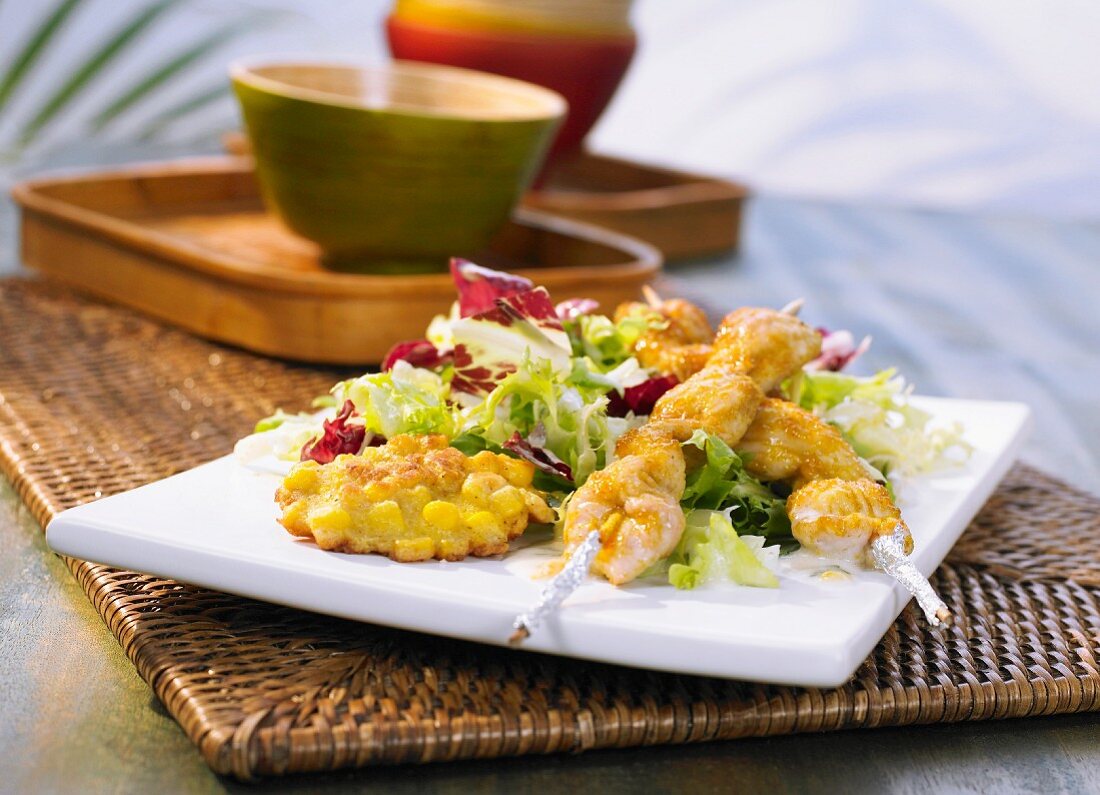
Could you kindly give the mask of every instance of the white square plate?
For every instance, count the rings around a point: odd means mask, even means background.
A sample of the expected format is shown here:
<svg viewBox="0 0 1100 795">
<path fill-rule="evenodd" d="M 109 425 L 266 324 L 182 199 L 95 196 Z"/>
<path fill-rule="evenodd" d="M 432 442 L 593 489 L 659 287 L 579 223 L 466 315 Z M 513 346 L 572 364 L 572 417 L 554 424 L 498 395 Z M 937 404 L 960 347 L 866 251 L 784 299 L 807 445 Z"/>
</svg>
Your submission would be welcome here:
<svg viewBox="0 0 1100 795">
<path fill-rule="evenodd" d="M 536 601 L 542 583 L 529 576 L 554 553 L 548 546 L 528 542 L 504 558 L 398 564 L 380 556 L 331 553 L 291 536 L 276 523 L 273 496 L 279 477 L 244 468 L 230 455 L 167 479 L 60 513 L 48 526 L 47 541 L 56 552 L 131 570 L 146 572 L 240 595 L 348 618 L 499 645 L 506 643 L 514 617 Z M 837 583 L 784 575 L 777 590 L 715 585 L 684 592 L 652 579 L 617 588 L 594 577 L 569 599 L 564 610 L 526 641 L 527 649 L 653 669 L 808 686 L 839 686 L 856 670 L 908 601 L 908 595 L 885 574 L 862 570 L 850 581 Z M 1012 464 L 1031 418 L 1023 404 L 923 398 L 913 401 L 942 421 L 962 421 L 974 452 L 966 467 L 949 475 L 911 480 L 902 508 L 915 540 L 914 563 L 926 575 L 935 569 Z"/>
</svg>

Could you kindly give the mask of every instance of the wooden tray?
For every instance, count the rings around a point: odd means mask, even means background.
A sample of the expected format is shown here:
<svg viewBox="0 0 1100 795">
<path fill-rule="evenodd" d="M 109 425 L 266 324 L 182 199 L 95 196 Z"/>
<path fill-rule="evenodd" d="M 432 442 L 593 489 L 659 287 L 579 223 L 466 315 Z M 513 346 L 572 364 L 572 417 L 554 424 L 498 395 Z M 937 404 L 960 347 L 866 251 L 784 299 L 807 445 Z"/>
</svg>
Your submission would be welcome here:
<svg viewBox="0 0 1100 795">
<path fill-rule="evenodd" d="M 428 322 L 455 300 L 449 274 L 387 276 L 343 274 L 322 269 L 315 245 L 288 232 L 264 212 L 248 161 L 223 158 L 128 167 L 121 170 L 30 181 L 15 186 L 12 197 L 22 206 L 22 254 L 27 265 L 83 291 L 134 308 L 198 334 L 266 354 L 315 362 L 353 364 L 377 363 L 394 342 L 421 337 Z M 556 301 L 587 295 L 609 308 L 634 297 L 659 271 L 662 257 L 654 247 L 626 236 L 531 210 L 521 210 L 477 261 L 488 266 L 516 270 L 548 288 Z"/>
<path fill-rule="evenodd" d="M 640 238 L 654 245 L 670 260 L 705 256 L 729 252 L 739 246 L 743 203 L 748 194 L 746 187 L 719 179 L 660 168 L 625 160 L 588 153 L 557 165 L 543 187 L 527 194 L 522 203 L 524 207 L 581 221 Z"/>
<path fill-rule="evenodd" d="M 557 166 L 541 189 L 528 193 L 522 203 L 524 207 L 578 220 L 645 240 L 659 249 L 668 261 L 726 253 L 737 249 L 740 243 L 743 205 L 749 193 L 744 186 L 716 178 L 687 173 L 590 153 L 583 153 Z M 223 137 L 224 148 L 233 155 L 249 156 L 252 150 L 244 133 L 232 132 Z"/>
</svg>

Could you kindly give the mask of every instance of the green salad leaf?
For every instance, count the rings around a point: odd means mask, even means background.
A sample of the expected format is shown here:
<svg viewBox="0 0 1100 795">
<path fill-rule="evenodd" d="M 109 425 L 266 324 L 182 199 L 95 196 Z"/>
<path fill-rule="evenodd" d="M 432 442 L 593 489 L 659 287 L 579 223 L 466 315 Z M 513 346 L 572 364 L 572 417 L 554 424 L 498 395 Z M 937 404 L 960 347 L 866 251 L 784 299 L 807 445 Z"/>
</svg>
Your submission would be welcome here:
<svg viewBox="0 0 1100 795">
<path fill-rule="evenodd" d="M 414 367 L 400 360 L 387 372 L 368 374 L 337 384 L 333 390 L 337 405 L 343 405 L 345 400 L 351 400 L 368 431 L 379 434 L 388 439 L 399 434 L 443 434 L 449 437 L 456 435 L 460 422 L 459 409 L 449 402 L 449 386 L 440 376 L 430 370 Z"/>
<path fill-rule="evenodd" d="M 778 578 L 764 562 L 764 539 L 759 536 L 740 537 L 726 514 L 719 511 L 700 509 L 688 513 L 685 531 L 678 546 L 670 557 L 669 582 L 679 589 L 691 589 L 710 581 L 728 580 L 741 585 L 770 588 L 779 587 Z"/>
<path fill-rule="evenodd" d="M 813 412 L 838 428 L 859 455 L 884 474 L 891 478 L 927 472 L 962 463 L 969 455 L 972 447 L 964 440 L 960 424 L 930 427 L 931 415 L 908 402 L 911 390 L 893 368 L 867 378 L 826 371 L 805 371 L 788 386 L 789 397 L 804 408 Z"/>
<path fill-rule="evenodd" d="M 698 429 L 683 446 L 695 448 L 703 453 L 703 461 L 689 474 L 681 503 L 687 519 L 684 535 L 669 560 L 668 577 L 670 583 L 681 589 L 690 589 L 709 581 L 726 581 L 758 587 L 778 587 L 778 579 L 763 561 L 778 557 L 781 546 L 796 546 L 785 508 L 785 498 L 749 474 L 745 468 L 745 460 L 718 437 Z"/>
<path fill-rule="evenodd" d="M 605 464 L 608 450 L 613 450 L 617 438 L 634 424 L 630 420 L 607 416 L 606 387 L 560 377 L 552 361 L 525 356 L 515 372 L 506 377 L 489 395 L 473 416 L 478 427 L 485 429 L 486 440 L 501 446 L 516 432 L 526 439 L 538 425 L 545 431 L 545 448 L 570 466 L 578 486 L 592 473 Z"/>
<path fill-rule="evenodd" d="M 234 449 L 235 456 L 243 463 L 250 464 L 269 458 L 285 461 L 297 461 L 303 446 L 316 437 L 321 429 L 324 417 L 315 413 L 304 413 L 290 414 L 279 408 L 275 413 L 259 421 L 251 435 L 244 437 L 237 442 Z"/>
<path fill-rule="evenodd" d="M 725 511 L 738 534 L 762 535 L 777 540 L 790 538 L 791 528 L 786 512 L 786 499 L 749 474 L 744 468 L 744 459 L 719 438 L 700 429 L 684 444 L 702 450 L 705 455 L 705 462 L 689 475 L 681 503 L 685 511 L 703 509 Z"/>
<path fill-rule="evenodd" d="M 660 316 L 654 313 L 653 319 L 638 315 L 624 318 L 617 322 L 604 315 L 594 314 L 581 315 L 564 323 L 572 345 L 574 357 L 586 357 L 606 370 L 616 367 L 634 356 L 633 345 L 654 322 L 660 322 Z"/>
</svg>

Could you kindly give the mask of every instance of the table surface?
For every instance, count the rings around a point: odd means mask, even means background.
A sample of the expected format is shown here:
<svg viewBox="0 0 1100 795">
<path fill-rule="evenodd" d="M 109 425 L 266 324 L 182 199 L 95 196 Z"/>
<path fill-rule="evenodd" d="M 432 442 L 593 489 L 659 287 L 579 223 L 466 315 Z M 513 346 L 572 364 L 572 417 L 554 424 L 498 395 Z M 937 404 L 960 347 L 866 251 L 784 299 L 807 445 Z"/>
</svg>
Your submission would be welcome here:
<svg viewBox="0 0 1100 795">
<path fill-rule="evenodd" d="M 874 346 L 859 367 L 866 370 L 895 364 L 925 394 L 1024 401 L 1035 410 L 1036 422 L 1024 459 L 1100 495 L 1100 369 L 1095 351 L 1100 350 L 1100 226 L 1047 220 L 983 217 L 764 197 L 750 204 L 743 255 L 671 266 L 663 290 L 697 299 L 715 314 L 742 304 L 780 305 L 797 296 L 809 299 L 804 315 L 811 323 L 874 335 Z M 734 784 L 747 791 L 797 792 L 816 791 L 1100 791 L 1100 717 L 1084 715 L 998 722 L 806 735 L 695 746 L 369 770 L 267 782 L 265 789 L 455 792 L 476 788 L 513 791 L 724 791 Z M 216 792 L 241 788 L 210 773 L 182 732 L 139 677 L 62 563 L 45 548 L 42 535 L 7 483 L 0 480 L 0 779 L 15 791 L 67 791 L 77 782 L 87 792 Z M 0 212 L 0 245 L 10 245 L 11 215 Z"/>
</svg>

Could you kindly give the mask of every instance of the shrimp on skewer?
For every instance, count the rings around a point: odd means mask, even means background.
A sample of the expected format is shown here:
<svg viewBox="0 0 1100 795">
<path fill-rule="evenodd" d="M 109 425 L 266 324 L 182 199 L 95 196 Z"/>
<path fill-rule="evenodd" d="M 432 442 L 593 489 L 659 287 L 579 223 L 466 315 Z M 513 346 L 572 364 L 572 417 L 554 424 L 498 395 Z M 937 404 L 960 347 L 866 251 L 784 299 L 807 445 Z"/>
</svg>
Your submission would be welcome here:
<svg viewBox="0 0 1100 795">
<path fill-rule="evenodd" d="M 591 568 L 615 584 L 628 583 L 654 562 L 670 554 L 679 542 L 685 526 L 685 518 L 679 504 L 686 482 L 686 465 L 681 445 L 681 437 L 690 437 L 690 427 L 677 423 L 652 423 L 624 434 L 616 446 L 617 460 L 610 466 L 593 474 L 568 503 L 564 525 L 564 541 L 570 555 L 594 531 L 600 532 L 601 548 Z"/>
<path fill-rule="evenodd" d="M 646 425 L 625 442 L 617 460 L 579 489 L 570 504 L 565 519 L 566 556 L 601 541 L 593 568 L 616 584 L 631 580 L 674 548 L 685 526 L 677 499 L 684 486 L 684 455 L 679 445 L 696 427 L 705 429 L 748 455 L 750 473 L 763 480 L 788 480 L 794 489 L 787 505 L 794 536 L 812 552 L 873 564 L 898 580 L 918 601 L 933 627 L 951 622 L 951 613 L 908 558 L 913 538 L 885 488 L 834 428 L 790 402 L 762 397 L 820 353 L 820 337 L 793 316 L 800 306 L 798 301 L 784 312 L 745 308 L 729 314 L 723 322 L 705 366 L 659 400 Z M 663 509 L 623 521 L 623 515 L 647 462 L 661 460 L 672 474 L 664 482 L 658 471 L 643 484 Z M 555 607 L 582 581 L 572 560 L 565 565 L 571 573 L 567 589 L 549 583 L 545 593 L 553 593 Z M 524 638 L 529 630 L 520 616 L 514 638 Z M 678 517 L 662 523 L 660 515 Z"/>
<path fill-rule="evenodd" d="M 951 623 L 951 612 L 908 558 L 914 546 L 911 533 L 885 487 L 876 480 L 878 473 L 871 471 L 834 428 L 798 406 L 782 400 L 766 399 L 737 448 L 747 455 L 746 470 L 760 480 L 790 482 L 793 490 L 786 503 L 794 537 L 808 550 L 827 557 L 847 559 L 865 566 L 877 567 L 895 578 L 916 598 L 932 627 Z"/>
<path fill-rule="evenodd" d="M 704 367 L 712 351 L 711 343 L 714 337 L 714 332 L 704 310 L 685 299 L 662 299 L 651 289 L 646 287 L 647 303 L 633 302 L 621 304 L 616 310 L 614 318 L 617 323 L 629 317 L 652 318 L 655 314 L 662 322 L 659 327 L 649 328 L 634 344 L 635 356 L 644 367 L 672 375 L 682 382 Z"/>
<path fill-rule="evenodd" d="M 768 309 L 747 309 L 734 312 L 722 322 L 708 365 L 667 392 L 657 402 L 645 426 L 623 436 L 616 446 L 616 460 L 603 470 L 592 475 L 570 500 L 564 522 L 564 538 L 567 556 L 595 530 L 599 530 L 605 547 L 596 558 L 594 570 L 616 584 L 629 582 L 654 563 L 666 557 L 679 542 L 685 522 L 679 503 L 685 486 L 686 464 L 681 444 L 701 427 L 731 445 L 736 444 L 749 427 L 767 390 L 771 390 L 819 352 L 820 336 L 795 318 Z M 768 359 L 767 350 L 778 348 L 790 352 Z"/>
<path fill-rule="evenodd" d="M 673 375 L 682 382 L 712 363 L 712 354 L 722 351 L 722 357 L 743 373 L 753 376 L 753 367 L 765 367 L 761 385 L 765 392 L 771 392 L 787 377 L 800 369 L 792 363 L 807 356 L 809 351 L 817 350 L 805 361 L 810 361 L 820 353 L 821 337 L 796 319 L 805 301 L 801 298 L 791 302 L 778 312 L 768 309 L 742 308 L 726 316 L 716 338 L 702 308 L 684 299 L 662 299 L 651 289 L 646 287 L 647 303 L 634 302 L 621 304 L 616 310 L 615 319 L 658 315 L 664 323 L 661 327 L 649 329 L 635 344 L 635 356 L 643 366 Z"/>
<path fill-rule="evenodd" d="M 819 353 L 820 335 L 795 318 L 767 309 L 745 310 L 732 313 L 722 323 L 707 365 L 659 398 L 645 426 L 624 435 L 616 446 L 616 459 L 607 468 L 593 474 L 569 501 L 564 521 L 565 556 L 567 560 L 598 533 L 602 546 L 591 567 L 614 584 L 626 583 L 672 552 L 682 535 L 686 521 L 679 502 L 686 484 L 686 463 L 682 444 L 700 427 L 734 445 L 749 427 L 765 394 Z M 515 623 L 517 639 L 530 631 L 521 616 Z M 777 347 L 790 352 L 769 361 L 767 349 Z M 580 581 L 570 574 L 574 588 Z"/>
<path fill-rule="evenodd" d="M 800 371 L 803 366 L 818 356 L 821 350 L 821 335 L 789 312 L 797 311 L 800 306 L 799 302 L 791 302 L 786 312 L 749 307 L 738 309 L 726 316 L 720 327 L 714 343 L 714 352 L 706 366 L 720 365 L 734 370 L 753 379 L 765 394 L 773 393 L 784 380 Z"/>
</svg>

